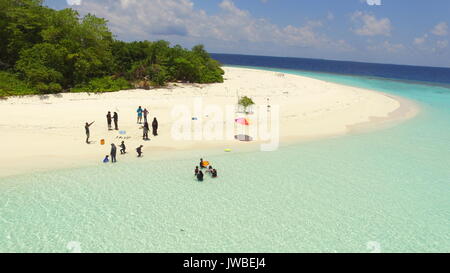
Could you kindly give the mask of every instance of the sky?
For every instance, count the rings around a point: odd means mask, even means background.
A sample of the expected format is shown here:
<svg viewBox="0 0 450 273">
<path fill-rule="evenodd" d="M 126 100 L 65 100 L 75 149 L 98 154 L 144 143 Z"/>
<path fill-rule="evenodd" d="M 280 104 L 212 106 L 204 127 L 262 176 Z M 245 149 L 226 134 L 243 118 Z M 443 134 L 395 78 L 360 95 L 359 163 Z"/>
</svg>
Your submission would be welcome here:
<svg viewBox="0 0 450 273">
<path fill-rule="evenodd" d="M 450 0 L 444 0 L 44 0 L 45 5 L 55 9 L 72 8 L 77 10 L 83 15 L 90 13 L 107 19 L 110 27 L 117 39 L 128 41 L 143 40 L 164 40 L 189 48 L 197 44 L 204 44 L 208 52 L 310 58 L 401 64 L 450 67 Z"/>
</svg>

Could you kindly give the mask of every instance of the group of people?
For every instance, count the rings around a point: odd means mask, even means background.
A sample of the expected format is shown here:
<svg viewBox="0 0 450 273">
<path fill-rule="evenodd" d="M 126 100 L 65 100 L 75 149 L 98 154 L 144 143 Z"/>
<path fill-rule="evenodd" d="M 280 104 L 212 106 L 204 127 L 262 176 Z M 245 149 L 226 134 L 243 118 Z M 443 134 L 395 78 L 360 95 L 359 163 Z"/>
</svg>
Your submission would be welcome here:
<svg viewBox="0 0 450 273">
<path fill-rule="evenodd" d="M 202 158 L 200 160 L 200 167 L 198 166 L 195 167 L 194 174 L 198 181 L 200 181 L 200 182 L 204 180 L 204 174 L 202 170 L 202 169 L 206 168 L 206 169 L 205 173 L 210 175 L 212 178 L 216 178 L 218 177 L 217 170 L 215 169 L 210 165 L 207 167 L 206 167 Z"/>
<path fill-rule="evenodd" d="M 110 111 L 109 110 L 106 116 L 108 128 L 108 130 L 113 130 L 112 127 L 112 121 L 114 121 L 114 130 L 119 130 L 118 125 L 118 115 L 116 111 L 112 116 Z"/>
<path fill-rule="evenodd" d="M 143 131 L 143 140 L 150 140 L 148 136 L 149 130 L 150 132 L 148 120 L 147 119 L 149 111 L 145 108 L 143 110 L 141 106 L 139 106 L 137 110 L 137 122 L 138 124 L 142 124 L 142 118 L 144 118 L 144 122 L 142 127 Z M 152 122 L 152 132 L 153 136 L 157 136 L 158 135 L 157 130 L 158 132 L 158 122 L 155 116 Z"/>
<path fill-rule="evenodd" d="M 117 152 L 117 148 L 115 144 L 113 143 L 112 142 L 111 147 L 110 154 L 105 156 L 103 163 L 107 163 L 109 162 L 113 163 L 117 162 L 116 157 Z M 124 141 L 123 140 L 119 146 L 120 150 L 120 152 L 122 155 L 126 154 L 126 146 Z M 142 157 L 142 151 L 143 145 L 140 145 L 140 146 L 136 148 L 136 150 L 138 157 Z M 111 157 L 111 161 L 110 159 Z"/>
<path fill-rule="evenodd" d="M 144 123 L 142 127 L 144 132 L 143 137 L 144 140 L 149 140 L 148 135 L 149 129 L 149 125 L 147 119 L 149 112 L 147 109 L 143 109 L 140 105 L 137 111 L 137 120 L 138 124 L 142 124 L 142 118 L 144 118 Z M 117 112 L 113 112 L 111 115 L 111 111 L 108 111 L 106 118 L 107 122 L 108 130 L 120 130 L 118 123 L 119 117 Z M 105 156 L 103 163 L 111 162 L 113 163 L 117 162 L 116 156 L 117 154 L 117 149 L 116 145 L 112 142 L 111 147 L 110 154 Z M 96 121 L 90 122 L 92 123 L 87 122 L 85 123 L 86 143 L 90 145 L 90 128 L 94 123 Z M 155 116 L 152 123 L 153 135 L 156 136 L 158 135 L 158 122 Z M 119 146 L 121 155 L 126 154 L 126 146 L 123 140 Z M 142 151 L 143 145 L 140 145 L 136 150 L 138 157 L 142 157 L 143 152 Z M 114 121 L 114 129 L 113 129 L 112 124 Z"/>
</svg>

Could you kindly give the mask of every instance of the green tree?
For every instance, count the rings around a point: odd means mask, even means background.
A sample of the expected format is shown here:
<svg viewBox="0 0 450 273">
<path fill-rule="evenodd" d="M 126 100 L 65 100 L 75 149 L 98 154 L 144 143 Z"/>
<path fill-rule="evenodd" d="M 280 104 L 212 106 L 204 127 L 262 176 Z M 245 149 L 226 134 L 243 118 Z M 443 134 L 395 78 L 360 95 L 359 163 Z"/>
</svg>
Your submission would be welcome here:
<svg viewBox="0 0 450 273">
<path fill-rule="evenodd" d="M 245 96 L 241 98 L 240 99 L 238 103 L 240 105 L 244 107 L 245 114 L 246 113 L 248 113 L 248 107 L 255 104 L 252 99 L 246 96 Z"/>
</svg>

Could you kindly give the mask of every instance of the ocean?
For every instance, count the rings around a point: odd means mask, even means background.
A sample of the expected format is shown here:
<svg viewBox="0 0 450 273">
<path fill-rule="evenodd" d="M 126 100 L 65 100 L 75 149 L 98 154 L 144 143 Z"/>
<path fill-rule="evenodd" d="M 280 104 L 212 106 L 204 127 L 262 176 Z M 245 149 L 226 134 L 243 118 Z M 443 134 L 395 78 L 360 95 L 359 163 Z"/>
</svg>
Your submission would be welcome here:
<svg viewBox="0 0 450 273">
<path fill-rule="evenodd" d="M 450 69 L 343 63 L 320 60 L 279 60 L 275 58 L 214 54 L 215 58 L 227 65 L 235 65 L 302 75 L 347 85 L 367 88 L 407 98 L 417 103 L 422 110 L 419 116 L 395 126 L 368 133 L 343 136 L 284 146 L 273 152 L 220 153 L 212 151 L 161 161 L 152 160 L 130 163 L 37 173 L 0 179 L 0 252 L 450 252 L 450 87 Z M 202 155 L 219 168 L 219 180 L 198 183 L 192 177 L 192 167 Z"/>
</svg>

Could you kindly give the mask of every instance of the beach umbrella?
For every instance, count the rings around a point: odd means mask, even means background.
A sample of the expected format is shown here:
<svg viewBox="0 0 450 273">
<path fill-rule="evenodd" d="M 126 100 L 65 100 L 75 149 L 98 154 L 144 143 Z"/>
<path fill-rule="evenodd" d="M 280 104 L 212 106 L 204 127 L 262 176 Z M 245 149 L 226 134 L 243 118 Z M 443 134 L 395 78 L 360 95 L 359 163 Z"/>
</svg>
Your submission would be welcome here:
<svg viewBox="0 0 450 273">
<path fill-rule="evenodd" d="M 237 118 L 239 119 L 235 119 L 235 122 L 242 125 L 249 125 L 250 123 L 248 119 L 246 118 Z"/>
</svg>

